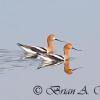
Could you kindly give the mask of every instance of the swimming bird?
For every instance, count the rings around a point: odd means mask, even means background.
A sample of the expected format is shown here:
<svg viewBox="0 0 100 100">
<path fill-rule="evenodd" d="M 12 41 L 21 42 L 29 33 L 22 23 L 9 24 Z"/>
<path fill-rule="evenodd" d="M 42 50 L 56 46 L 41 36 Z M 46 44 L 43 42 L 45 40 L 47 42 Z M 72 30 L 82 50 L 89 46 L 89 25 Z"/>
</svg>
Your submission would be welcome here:
<svg viewBox="0 0 100 100">
<path fill-rule="evenodd" d="M 58 54 L 42 55 L 42 56 L 40 56 L 44 61 L 43 64 L 41 65 L 41 67 L 38 67 L 38 69 L 43 68 L 48 66 L 51 66 L 51 65 L 57 65 L 60 64 L 64 62 L 64 70 L 67 74 L 72 74 L 72 71 L 76 70 L 76 69 L 78 69 L 78 68 L 75 68 L 75 69 L 70 69 L 70 67 L 69 67 L 69 60 L 70 60 L 69 54 L 70 54 L 70 49 L 73 49 L 78 51 L 82 51 L 75 48 L 72 45 L 71 43 L 68 43 L 64 45 L 64 56 L 58 55 Z M 80 67 L 79 68 L 80 68 Z"/>
<path fill-rule="evenodd" d="M 47 41 L 48 46 L 47 49 L 43 48 L 44 47 L 33 46 L 25 45 L 18 43 L 16 44 L 23 49 L 25 54 L 26 54 L 26 57 L 30 57 L 37 58 L 39 54 L 49 54 L 47 55 L 52 54 L 53 54 L 54 50 L 53 43 L 54 40 L 61 42 L 65 42 L 58 39 L 54 37 L 56 36 L 54 34 L 50 34 L 49 36 L 48 34 Z"/>
</svg>

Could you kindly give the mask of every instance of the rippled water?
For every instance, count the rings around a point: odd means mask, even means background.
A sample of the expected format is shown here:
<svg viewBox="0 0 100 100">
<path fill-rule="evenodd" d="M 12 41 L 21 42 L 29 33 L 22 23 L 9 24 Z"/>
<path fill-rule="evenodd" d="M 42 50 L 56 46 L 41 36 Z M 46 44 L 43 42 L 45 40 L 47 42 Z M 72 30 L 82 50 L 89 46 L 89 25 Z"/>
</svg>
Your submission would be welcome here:
<svg viewBox="0 0 100 100">
<path fill-rule="evenodd" d="M 38 60 L 39 59 L 29 58 L 25 58 L 25 54 L 21 51 L 15 50 L 14 51 L 5 49 L 0 49 L 0 74 L 2 74 L 6 72 L 7 71 L 14 70 L 19 68 L 20 69 L 32 68 L 34 70 L 41 66 L 42 62 L 43 63 L 40 59 Z M 72 57 L 69 59 L 72 60 L 76 58 Z M 62 61 L 61 65 L 63 63 Z"/>
<path fill-rule="evenodd" d="M 40 61 L 39 60 L 30 58 L 31 59 L 23 57 L 25 56 L 23 52 L 21 51 L 16 51 L 18 50 L 13 51 L 5 49 L 0 49 L 0 74 L 5 73 L 7 71 L 11 70 L 15 70 L 17 68 L 23 69 L 31 67 L 34 69 L 36 69 L 37 66 L 38 68 Z M 38 62 L 38 66 L 37 64 Z"/>
</svg>

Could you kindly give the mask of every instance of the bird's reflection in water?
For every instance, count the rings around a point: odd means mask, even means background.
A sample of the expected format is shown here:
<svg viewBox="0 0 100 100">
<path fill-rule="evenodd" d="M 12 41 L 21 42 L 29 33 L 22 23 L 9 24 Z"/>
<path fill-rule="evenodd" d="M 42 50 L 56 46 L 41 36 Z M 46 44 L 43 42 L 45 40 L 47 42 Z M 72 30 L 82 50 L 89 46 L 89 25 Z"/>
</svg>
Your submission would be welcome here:
<svg viewBox="0 0 100 100">
<path fill-rule="evenodd" d="M 13 51 L 5 49 L 0 49 L 0 74 L 3 73 L 5 73 L 5 71 L 14 70 L 17 68 L 22 68 L 23 69 L 30 68 L 30 67 L 34 69 L 36 69 L 37 65 L 38 67 L 37 62 L 39 65 L 40 61 L 39 60 L 30 58 L 29 60 L 29 58 L 25 58 L 23 52 L 19 51 Z"/>
</svg>

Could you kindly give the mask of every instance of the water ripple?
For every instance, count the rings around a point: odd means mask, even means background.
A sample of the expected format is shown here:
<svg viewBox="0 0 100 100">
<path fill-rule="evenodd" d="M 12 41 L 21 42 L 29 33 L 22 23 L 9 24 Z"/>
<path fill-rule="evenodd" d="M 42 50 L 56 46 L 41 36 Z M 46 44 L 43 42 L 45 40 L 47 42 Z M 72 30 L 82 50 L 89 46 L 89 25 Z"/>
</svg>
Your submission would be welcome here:
<svg viewBox="0 0 100 100">
<path fill-rule="evenodd" d="M 13 50 L 13 51 L 5 49 L 0 49 L 0 74 L 3 72 L 10 70 L 15 70 L 17 68 L 21 68 L 25 69 L 26 68 L 30 68 L 30 67 L 34 69 L 35 68 L 36 68 L 38 60 L 36 59 L 28 59 L 24 57 L 24 55 L 22 51 L 18 51 L 14 50 L 16 51 Z"/>
</svg>

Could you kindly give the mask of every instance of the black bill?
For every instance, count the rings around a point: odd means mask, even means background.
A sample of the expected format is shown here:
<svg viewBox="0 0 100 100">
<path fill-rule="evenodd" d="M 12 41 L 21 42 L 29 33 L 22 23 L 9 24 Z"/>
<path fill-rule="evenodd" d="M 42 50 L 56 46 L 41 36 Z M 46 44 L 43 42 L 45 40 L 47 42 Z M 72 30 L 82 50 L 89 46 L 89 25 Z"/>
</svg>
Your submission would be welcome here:
<svg viewBox="0 0 100 100">
<path fill-rule="evenodd" d="M 62 42 L 66 42 L 58 39 L 54 39 L 57 41 Z"/>
<path fill-rule="evenodd" d="M 77 49 L 73 47 L 72 49 L 73 49 L 77 51 L 83 51 L 78 49 Z"/>
<path fill-rule="evenodd" d="M 72 69 L 72 71 L 74 71 L 78 69 L 79 69 L 84 67 L 80 67 Z"/>
</svg>

